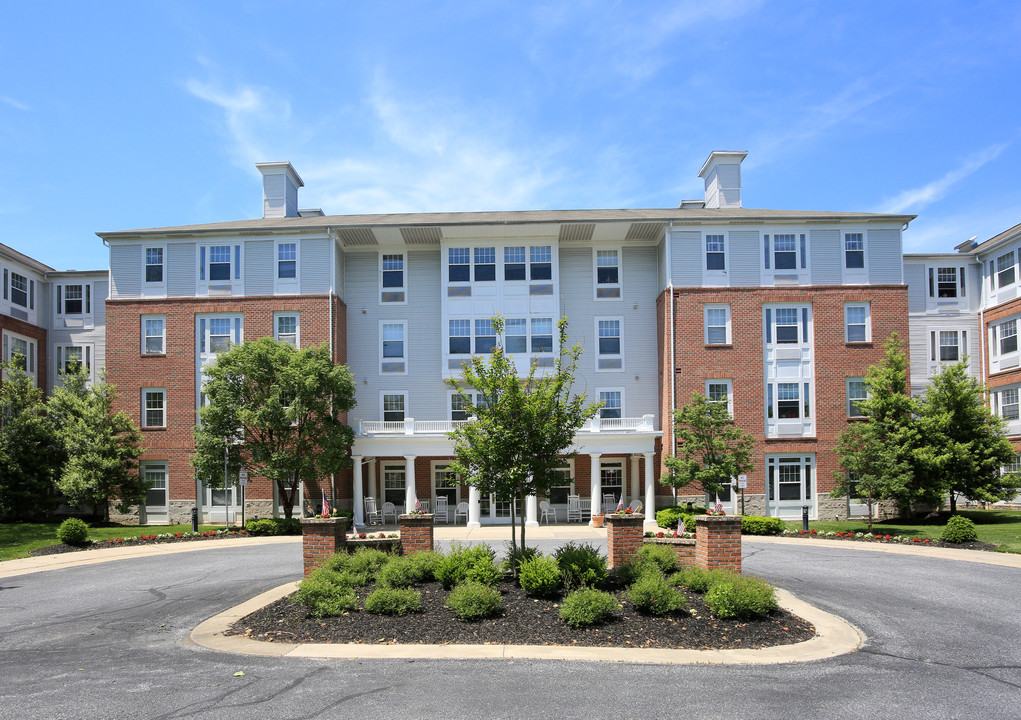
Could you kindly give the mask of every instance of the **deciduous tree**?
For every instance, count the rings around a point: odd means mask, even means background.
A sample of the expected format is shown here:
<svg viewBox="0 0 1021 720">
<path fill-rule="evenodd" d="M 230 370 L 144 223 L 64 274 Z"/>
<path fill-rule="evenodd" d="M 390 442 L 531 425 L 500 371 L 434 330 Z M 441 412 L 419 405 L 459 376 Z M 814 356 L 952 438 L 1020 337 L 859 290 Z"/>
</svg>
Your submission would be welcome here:
<svg viewBox="0 0 1021 720">
<path fill-rule="evenodd" d="M 0 384 L 0 519 L 25 519 L 47 509 L 49 491 L 53 486 L 53 480 L 59 466 L 59 455 L 53 427 L 46 417 L 43 392 L 23 370 L 23 363 L 16 359 L 0 364 L 4 376 Z"/>
</svg>

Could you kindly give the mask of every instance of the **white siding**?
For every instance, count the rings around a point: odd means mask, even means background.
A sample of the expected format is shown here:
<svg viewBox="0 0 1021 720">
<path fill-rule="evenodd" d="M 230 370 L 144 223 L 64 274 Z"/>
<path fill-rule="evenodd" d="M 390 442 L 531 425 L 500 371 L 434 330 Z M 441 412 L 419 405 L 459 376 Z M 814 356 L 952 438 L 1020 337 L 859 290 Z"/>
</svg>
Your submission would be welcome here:
<svg viewBox="0 0 1021 720">
<path fill-rule="evenodd" d="M 274 291 L 274 277 L 275 273 L 274 254 L 274 242 L 270 240 L 250 240 L 245 243 L 245 264 L 244 268 L 245 282 L 245 291 L 247 295 L 255 296 L 272 295 Z"/>
<path fill-rule="evenodd" d="M 700 231 L 676 231 L 672 233 L 671 260 L 672 264 L 671 274 L 674 285 L 684 287 L 697 287 L 702 285 L 702 273 L 703 253 L 701 235 Z"/>
<path fill-rule="evenodd" d="M 904 262 L 904 280 L 908 287 L 908 313 L 925 313 L 927 302 L 926 268 L 925 264 L 908 263 Z"/>
<path fill-rule="evenodd" d="M 330 291 L 331 267 L 330 247 L 331 241 L 327 239 L 305 239 L 301 241 L 300 281 L 301 293 L 306 294 L 324 294 Z"/>
<path fill-rule="evenodd" d="M 666 259 L 666 242 L 664 241 L 657 246 L 657 262 L 659 273 L 658 290 L 661 292 L 666 288 L 669 281 Z"/>
<path fill-rule="evenodd" d="M 194 243 L 169 243 L 166 249 L 166 265 L 167 293 L 168 297 L 194 297 L 196 293 L 197 268 L 196 263 L 196 247 Z"/>
<path fill-rule="evenodd" d="M 111 297 L 138 297 L 141 293 L 141 245 L 126 245 L 118 243 L 112 243 L 110 249 L 110 259 Z"/>
<path fill-rule="evenodd" d="M 916 316 L 909 318 L 909 348 L 911 391 L 913 396 L 923 394 L 928 380 L 937 372 L 939 363 L 930 359 L 930 332 L 944 330 L 967 331 L 967 347 L 961 350 L 969 356 L 969 371 L 972 376 L 979 377 L 981 362 L 979 344 L 979 325 L 977 315 L 963 314 L 947 316 Z"/>
<path fill-rule="evenodd" d="M 332 251 L 334 256 L 334 291 L 343 301 L 345 298 L 344 268 L 345 262 L 345 255 L 341 247 L 336 242 L 331 242 Z"/>
<path fill-rule="evenodd" d="M 841 235 L 839 230 L 831 229 L 824 230 L 812 230 L 810 234 L 811 281 L 813 285 L 840 285 L 842 280 L 843 249 L 841 245 Z"/>
<path fill-rule="evenodd" d="M 901 232 L 897 229 L 874 229 L 867 232 L 868 263 L 870 284 L 901 284 L 903 280 L 902 275 L 903 263 L 901 239 Z"/>
<path fill-rule="evenodd" d="M 758 231 L 730 231 L 729 235 L 730 287 L 752 287 L 761 285 L 762 248 L 760 242 L 760 235 Z"/>
</svg>

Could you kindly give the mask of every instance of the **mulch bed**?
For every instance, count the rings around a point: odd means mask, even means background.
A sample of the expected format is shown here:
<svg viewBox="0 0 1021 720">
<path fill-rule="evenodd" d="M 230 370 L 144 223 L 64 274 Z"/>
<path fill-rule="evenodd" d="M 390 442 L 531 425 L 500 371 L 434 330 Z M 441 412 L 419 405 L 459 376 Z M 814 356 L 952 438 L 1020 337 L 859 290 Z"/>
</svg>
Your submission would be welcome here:
<svg viewBox="0 0 1021 720">
<path fill-rule="evenodd" d="M 876 544 L 917 547 L 932 547 L 971 550 L 988 551 L 995 552 L 999 545 L 976 541 L 959 543 L 954 543 L 933 539 L 928 542 L 899 542 L 899 541 L 850 537 L 823 536 L 819 534 L 804 533 L 794 535 L 783 535 L 782 537 L 809 539 L 817 539 L 830 541 L 857 542 Z"/>
<path fill-rule="evenodd" d="M 250 537 L 247 533 L 236 532 L 236 533 L 205 536 L 184 536 L 180 538 L 135 539 L 125 542 L 116 542 L 104 540 L 100 541 L 93 541 L 90 545 L 80 546 L 74 546 L 61 543 L 28 551 L 30 556 L 42 556 L 107 548 L 174 543 L 218 540 L 230 538 Z"/>
<path fill-rule="evenodd" d="M 801 642 L 815 636 L 814 626 L 784 610 L 775 611 L 765 619 L 753 621 L 718 620 L 711 617 L 699 594 L 688 593 L 689 605 L 685 611 L 663 617 L 642 615 L 630 604 L 622 592 L 617 594 L 623 605 L 616 618 L 605 625 L 579 629 L 570 628 L 558 616 L 559 600 L 540 600 L 529 597 L 508 578 L 499 585 L 504 601 L 503 616 L 469 623 L 461 622 L 444 604 L 447 594 L 438 582 L 421 585 L 423 612 L 397 617 L 376 615 L 363 610 L 332 618 L 314 618 L 287 596 L 237 621 L 227 633 L 270 642 L 308 643 L 423 644 L 504 644 L 709 649 L 760 648 Z M 360 601 L 374 588 L 370 586 L 359 591 Z"/>
</svg>

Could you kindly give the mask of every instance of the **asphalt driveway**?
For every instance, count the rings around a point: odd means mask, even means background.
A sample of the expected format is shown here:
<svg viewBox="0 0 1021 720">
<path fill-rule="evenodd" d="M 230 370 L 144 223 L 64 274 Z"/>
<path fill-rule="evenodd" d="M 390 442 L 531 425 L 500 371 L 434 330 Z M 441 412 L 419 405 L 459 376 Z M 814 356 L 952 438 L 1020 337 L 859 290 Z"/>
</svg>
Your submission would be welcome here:
<svg viewBox="0 0 1021 720">
<path fill-rule="evenodd" d="M 120 561 L 0 579 L 0 718 L 391 718 L 396 717 L 521 718 L 525 717 L 648 718 L 1018 718 L 1021 714 L 1021 570 L 955 561 L 860 551 L 843 545 L 830 548 L 745 543 L 745 568 L 856 624 L 869 638 L 862 651 L 835 659 L 796 665 L 758 666 L 664 666 L 534 661 L 333 661 L 227 655 L 189 644 L 188 634 L 201 620 L 300 575 L 300 545 L 293 544 L 227 548 L 213 542 L 208 550 Z"/>
</svg>

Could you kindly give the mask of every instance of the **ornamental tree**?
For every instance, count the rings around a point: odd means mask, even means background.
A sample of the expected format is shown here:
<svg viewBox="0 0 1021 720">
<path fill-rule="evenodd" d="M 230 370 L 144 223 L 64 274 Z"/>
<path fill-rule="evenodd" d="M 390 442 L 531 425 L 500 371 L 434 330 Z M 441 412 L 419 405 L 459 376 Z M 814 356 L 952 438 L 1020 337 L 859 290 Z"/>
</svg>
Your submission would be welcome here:
<svg viewBox="0 0 1021 720">
<path fill-rule="evenodd" d="M 918 419 L 922 442 L 918 455 L 917 474 L 943 498 L 949 493 L 951 513 L 956 513 L 957 494 L 971 500 L 993 502 L 1013 498 L 1018 492 L 1021 479 L 1017 474 L 1003 474 L 1000 468 L 1014 460 L 1015 450 L 1005 436 L 1003 421 L 991 413 L 983 397 L 986 390 L 978 380 L 967 373 L 967 363 L 962 362 L 946 366 L 931 381 L 921 404 Z"/>
<path fill-rule="evenodd" d="M 143 503 L 147 487 L 140 475 L 138 460 L 143 451 L 140 431 L 125 411 L 114 412 L 112 407 L 116 394 L 114 386 L 107 383 L 103 371 L 96 383 L 89 384 L 87 372 L 80 364 L 74 363 L 61 376 L 63 384 L 55 389 L 47 404 L 47 411 L 63 455 L 63 465 L 56 479 L 56 486 L 71 505 L 91 505 L 108 521 L 110 501 L 115 500 L 118 510 L 125 513 L 133 506 Z"/>
<path fill-rule="evenodd" d="M 674 411 L 676 454 L 663 458 L 668 471 L 660 477 L 660 482 L 675 490 L 696 484 L 706 493 L 717 494 L 738 475 L 752 471 L 755 467 L 751 461 L 752 436 L 733 423 L 726 403 L 710 401 L 698 391 L 692 393 L 689 403 Z"/>
<path fill-rule="evenodd" d="M 448 468 L 458 474 L 464 483 L 504 501 L 518 500 L 523 508 L 528 495 L 548 495 L 552 488 L 563 483 L 563 477 L 558 471 L 564 458 L 575 454 L 569 450 L 577 430 L 598 411 L 598 404 L 586 404 L 586 394 L 575 395 L 571 393 L 581 346 L 566 347 L 567 321 L 562 318 L 558 324 L 558 340 L 552 368 L 540 370 L 533 358 L 526 377 L 519 376 L 516 364 L 499 342 L 489 356 L 474 356 L 463 365 L 461 376 L 448 381 L 464 402 L 473 420 L 450 431 L 456 459 Z M 517 557 L 517 534 L 520 519 L 520 547 L 525 548 L 525 526 L 522 518 L 517 517 L 511 501 L 512 556 Z M 495 336 L 501 337 L 504 326 L 503 317 L 495 316 L 492 321 Z M 484 401 L 478 403 L 470 388 L 478 392 Z"/>
<path fill-rule="evenodd" d="M 237 476 L 241 467 L 275 482 L 287 518 L 291 518 L 300 483 L 325 478 L 339 468 L 350 466 L 349 449 L 353 441 L 353 431 L 340 418 L 355 405 L 353 378 L 346 366 L 334 363 L 326 347 L 311 346 L 300 349 L 268 337 L 235 346 L 217 356 L 216 363 L 206 369 L 207 380 L 202 389 L 207 401 L 199 412 L 199 422 L 194 431 L 196 451 L 192 462 L 198 476 L 214 487 L 221 487 Z M 225 452 L 228 478 L 225 478 Z"/>
<path fill-rule="evenodd" d="M 862 499 L 868 505 L 870 533 L 872 526 L 873 508 L 880 500 L 895 500 L 903 510 L 913 501 L 927 498 L 932 494 L 926 487 L 916 482 L 914 467 L 920 441 L 915 416 L 919 404 L 908 394 L 907 359 L 897 333 L 892 333 L 884 343 L 885 356 L 882 361 L 869 367 L 865 379 L 868 395 L 858 406 L 865 419 L 850 423 L 838 436 L 836 451 L 843 471 L 834 473 L 835 485 L 830 497 L 853 497 Z"/>
</svg>

